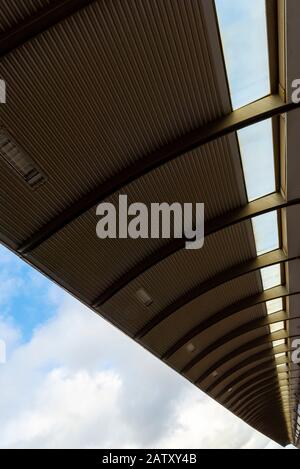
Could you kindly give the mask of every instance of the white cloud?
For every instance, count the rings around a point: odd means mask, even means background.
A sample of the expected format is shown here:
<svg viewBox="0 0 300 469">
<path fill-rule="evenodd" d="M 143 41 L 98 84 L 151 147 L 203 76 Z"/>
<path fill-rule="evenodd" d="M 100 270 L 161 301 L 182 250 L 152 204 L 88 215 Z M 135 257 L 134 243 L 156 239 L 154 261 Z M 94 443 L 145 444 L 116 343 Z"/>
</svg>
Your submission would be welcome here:
<svg viewBox="0 0 300 469">
<path fill-rule="evenodd" d="M 12 348 L 16 346 L 20 340 L 21 336 L 21 330 L 17 329 L 13 322 L 6 318 L 0 316 L 0 338 L 5 341 L 7 347 L 12 347 Z"/>
<path fill-rule="evenodd" d="M 115 433 L 113 426 L 119 419 L 117 404 L 120 396 L 122 386 L 119 378 L 110 372 L 89 373 L 85 371 L 69 372 L 62 369 L 55 369 L 46 375 L 40 386 L 33 392 L 34 398 L 30 408 L 22 410 L 15 418 L 8 422 L 4 430 L 2 439 L 4 447 L 19 446 L 52 447 L 69 446 L 73 447 L 99 445 L 99 437 L 103 443 L 109 444 L 106 438 Z"/>
<path fill-rule="evenodd" d="M 113 448 L 145 447 L 194 448 L 212 448 L 265 447 L 270 444 L 268 439 L 256 432 L 217 404 L 113 327 L 91 312 L 65 294 L 55 316 L 35 330 L 29 342 L 22 344 L 17 341 L 19 331 L 15 332 L 15 345 L 9 356 L 8 363 L 0 368 L 1 399 L 0 404 L 0 447 L 18 447 L 50 448 L 67 447 L 83 448 L 90 447 Z"/>
</svg>

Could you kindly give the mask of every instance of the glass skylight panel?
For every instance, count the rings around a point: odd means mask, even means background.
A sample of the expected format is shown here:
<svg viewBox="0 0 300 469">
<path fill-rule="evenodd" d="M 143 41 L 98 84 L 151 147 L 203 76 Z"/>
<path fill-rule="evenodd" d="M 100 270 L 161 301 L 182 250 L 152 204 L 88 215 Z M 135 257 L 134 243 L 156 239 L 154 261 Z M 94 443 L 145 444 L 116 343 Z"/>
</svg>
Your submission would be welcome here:
<svg viewBox="0 0 300 469">
<path fill-rule="evenodd" d="M 280 389 L 284 392 L 288 392 L 289 390 L 289 383 L 288 381 L 284 381 L 283 385 L 281 381 L 280 384 Z"/>
<path fill-rule="evenodd" d="M 248 200 L 252 201 L 268 194 L 275 192 L 276 188 L 275 181 L 274 152 L 272 125 L 271 119 L 247 127 L 237 132 L 239 142 Z"/>
<path fill-rule="evenodd" d="M 277 368 L 283 369 L 282 368 L 286 367 L 286 364 L 284 363 L 282 364 L 277 364 Z"/>
<path fill-rule="evenodd" d="M 269 94 L 270 90 L 269 63 L 265 0 L 253 0 L 249 1 L 233 0 L 215 0 L 216 7 L 226 66 L 232 103 L 234 110 Z"/>
<path fill-rule="evenodd" d="M 279 340 L 273 341 L 273 343 L 272 343 L 274 348 L 278 346 L 286 344 L 285 343 L 285 339 L 281 339 Z"/>
<path fill-rule="evenodd" d="M 281 271 L 280 266 L 281 265 L 278 264 L 271 266 L 261 269 L 261 276 L 264 290 L 266 290 L 270 288 L 272 288 L 281 284 Z"/>
<path fill-rule="evenodd" d="M 279 380 L 280 387 L 283 388 L 288 386 L 289 384 L 288 380 L 286 379 L 284 380 Z"/>
<path fill-rule="evenodd" d="M 273 333 L 284 329 L 284 322 L 282 321 L 277 323 L 271 324 L 270 325 L 270 329 L 271 333 Z"/>
<path fill-rule="evenodd" d="M 280 385 L 282 383 L 280 382 L 285 382 L 288 378 L 288 374 L 285 370 L 285 372 L 281 372 L 278 376 L 279 382 Z M 283 380 L 282 378 L 283 376 Z"/>
<path fill-rule="evenodd" d="M 283 308 L 283 302 L 282 298 L 275 298 L 277 299 L 267 301 L 266 304 L 267 311 L 268 315 L 269 315 L 282 310 Z"/>
<path fill-rule="evenodd" d="M 279 248 L 278 220 L 277 211 L 273 211 L 268 213 L 252 218 L 252 223 L 253 227 L 256 246 L 257 254 L 258 256 L 271 251 Z"/>
<path fill-rule="evenodd" d="M 285 354 L 284 352 L 282 353 L 275 354 L 275 358 L 278 359 L 286 355 Z"/>
</svg>

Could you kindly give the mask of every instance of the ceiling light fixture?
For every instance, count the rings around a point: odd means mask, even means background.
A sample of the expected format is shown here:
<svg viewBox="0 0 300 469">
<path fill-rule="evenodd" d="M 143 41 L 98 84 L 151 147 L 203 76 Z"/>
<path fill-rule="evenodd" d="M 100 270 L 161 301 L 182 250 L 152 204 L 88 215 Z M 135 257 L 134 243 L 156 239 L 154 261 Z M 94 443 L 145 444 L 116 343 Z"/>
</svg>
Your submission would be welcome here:
<svg viewBox="0 0 300 469">
<path fill-rule="evenodd" d="M 189 343 L 186 347 L 187 351 L 191 353 L 195 351 L 196 349 L 195 345 L 193 343 Z"/>
<path fill-rule="evenodd" d="M 20 177 L 33 189 L 35 189 L 45 182 L 46 178 L 40 169 L 27 153 L 23 150 L 10 134 L 2 127 L 0 130 L 0 155 L 5 162 L 12 168 L 13 168 Z"/>
<path fill-rule="evenodd" d="M 141 302 L 146 306 L 148 307 L 149 306 L 153 303 L 153 299 L 151 297 L 146 291 L 144 288 L 140 288 L 136 293 L 136 295 L 140 302 Z"/>
</svg>

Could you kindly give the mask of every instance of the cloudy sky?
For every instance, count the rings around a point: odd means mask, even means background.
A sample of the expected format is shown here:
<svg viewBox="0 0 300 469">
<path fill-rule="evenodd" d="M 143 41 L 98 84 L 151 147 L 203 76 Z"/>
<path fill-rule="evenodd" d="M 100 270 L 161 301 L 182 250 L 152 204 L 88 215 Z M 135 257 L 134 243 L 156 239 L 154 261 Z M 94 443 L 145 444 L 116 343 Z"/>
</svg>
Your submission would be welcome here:
<svg viewBox="0 0 300 469">
<path fill-rule="evenodd" d="M 109 324 L 68 295 L 4 248 L 0 246 L 0 336 L 7 343 L 7 363 L 0 365 L 0 446 L 6 448 L 58 448 L 62 447 L 92 448 L 274 448 L 278 446 L 231 414 Z"/>
</svg>

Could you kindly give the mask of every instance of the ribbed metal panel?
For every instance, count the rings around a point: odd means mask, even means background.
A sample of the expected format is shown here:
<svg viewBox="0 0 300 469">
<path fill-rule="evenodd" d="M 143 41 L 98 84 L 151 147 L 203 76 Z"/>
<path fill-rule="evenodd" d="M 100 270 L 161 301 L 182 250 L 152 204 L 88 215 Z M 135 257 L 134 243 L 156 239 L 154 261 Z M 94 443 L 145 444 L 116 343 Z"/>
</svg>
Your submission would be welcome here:
<svg viewBox="0 0 300 469">
<path fill-rule="evenodd" d="M 222 271 L 256 256 L 249 236 L 251 229 L 249 221 L 230 228 L 206 238 L 204 248 L 199 250 L 183 250 L 168 258 L 139 277 L 111 299 L 99 308 L 101 314 L 116 321 L 134 333 L 164 308 L 176 300 L 182 295 L 201 283 Z M 150 307 L 145 307 L 136 299 L 136 292 L 142 287 L 151 295 L 153 302 Z M 167 277 L 168 282 L 164 281 Z"/>
<path fill-rule="evenodd" d="M 47 183 L 34 192 L 0 159 L 1 188 L 0 201 L 1 234 L 19 245 L 49 221 L 93 189 L 161 146 L 230 111 L 226 79 L 221 90 L 217 75 L 224 63 L 213 63 L 209 25 L 205 23 L 201 0 L 153 0 L 146 2 L 135 0 L 99 0 L 36 37 L 3 58 L 0 64 L 0 75 L 7 83 L 9 105 L 1 107 L 1 122 L 48 177 Z M 132 336 L 161 310 L 200 283 L 235 265 L 255 257 L 253 234 L 250 221 L 209 236 L 202 251 L 180 251 L 150 269 L 107 302 L 98 312 Z M 165 240 L 99 240 L 96 236 L 96 214 L 93 208 L 33 251 L 30 260 L 52 277 L 89 303 L 140 261 L 169 241 Z M 212 219 L 246 203 L 246 195 L 236 140 L 230 136 L 218 140 L 165 165 L 126 187 L 129 202 L 205 202 L 205 221 Z M 143 339 L 143 345 L 160 356 L 189 330 L 226 307 L 262 290 L 259 273 L 252 273 L 218 287 L 176 311 Z M 200 351 L 239 326 L 265 315 L 264 306 L 256 306 L 219 323 L 192 339 L 196 350 Z M 51 0 L 1 0 L 0 33 L 6 31 L 48 4 Z M 190 370 L 187 376 L 192 380 L 227 354 L 266 331 L 252 331 L 222 346 Z M 192 358 L 182 346 L 168 361 L 178 371 Z M 153 298 L 153 304 L 147 308 L 138 303 L 134 293 L 143 286 Z M 220 372 L 224 373 L 252 353 L 247 352 L 222 366 Z M 116 194 L 107 200 L 117 205 Z M 213 383 L 210 376 L 204 383 L 204 387 Z M 236 372 L 228 380 L 238 377 L 240 372 Z M 268 349 L 268 343 L 257 350 Z"/>
<path fill-rule="evenodd" d="M 218 324 L 199 334 L 192 340 L 193 345 L 195 346 L 197 351 L 202 351 L 212 343 L 221 338 L 228 333 L 252 320 L 263 317 L 265 314 L 263 307 L 253 307 L 243 311 L 223 321 L 219 321 Z M 175 367 L 181 369 L 190 361 L 191 356 L 187 351 L 185 346 L 177 351 L 169 360 Z M 203 371 L 214 362 L 214 358 L 218 359 L 226 354 L 226 350 L 231 348 L 230 343 L 226 346 L 224 346 L 222 350 L 218 350 L 209 357 L 206 358 L 204 362 L 199 364 L 199 369 L 201 368 Z M 241 338 L 240 340 L 240 344 L 244 343 L 245 339 Z M 215 295 L 219 294 L 219 290 L 215 290 Z"/>
<path fill-rule="evenodd" d="M 266 377 L 264 373 L 262 373 L 255 375 L 255 377 L 254 382 L 249 382 L 247 388 L 249 391 L 249 393 L 254 391 L 256 387 L 266 381 L 263 380 L 266 378 Z M 234 402 L 235 398 L 234 393 L 228 400 L 228 401 L 226 405 L 230 406 Z M 244 391 L 237 389 L 237 393 L 235 394 L 238 394 Z M 275 380 L 276 378 L 276 373 L 275 375 Z"/>
<path fill-rule="evenodd" d="M 158 329 L 152 331 L 145 337 L 145 341 L 151 348 L 153 347 L 161 355 L 178 340 L 194 327 L 206 319 L 230 305 L 235 303 L 242 299 L 255 294 L 260 291 L 260 285 L 259 278 L 256 273 L 251 273 L 239 279 L 234 280 L 220 287 L 215 291 L 211 291 L 194 300 L 182 308 L 178 310 L 163 322 Z M 179 355 L 179 350 L 176 355 Z"/>
<path fill-rule="evenodd" d="M 269 350 L 272 347 L 270 343 L 267 342 L 263 345 L 261 345 L 247 352 L 241 354 L 237 356 L 233 359 L 229 361 L 223 366 L 218 369 L 218 378 L 231 369 L 235 366 L 241 363 L 248 358 L 253 356 L 261 352 Z M 247 335 L 247 341 L 246 338 L 234 341 L 235 343 L 235 348 L 242 346 L 250 341 L 258 338 L 263 336 L 263 331 L 258 331 L 252 332 Z M 211 375 L 201 383 L 202 390 L 205 390 L 216 381 L 216 378 Z M 224 383 L 232 381 L 236 377 L 240 376 L 240 374 L 243 374 L 246 368 L 242 367 L 240 372 L 232 373 L 229 378 L 224 380 Z M 253 358 L 253 365 L 257 364 Z M 211 365 L 217 362 L 212 360 Z M 229 348 L 233 347 L 233 343 Z M 204 369 L 208 369 L 206 365 Z M 202 375 L 200 373 L 198 376 Z"/>
<path fill-rule="evenodd" d="M 186 375 L 190 378 L 195 379 L 208 369 L 215 363 L 216 363 L 230 353 L 242 346 L 261 336 L 268 334 L 267 328 L 260 328 L 242 335 L 237 338 L 226 343 L 221 347 L 217 348 L 214 352 L 210 353 L 207 357 L 192 368 Z M 231 320 L 227 327 L 220 323 L 220 328 L 226 330 L 225 334 L 222 331 L 218 333 L 217 327 L 212 333 L 212 338 L 210 339 L 210 343 L 214 342 L 216 336 L 222 338 L 227 332 L 229 328 L 233 330 L 239 327 L 240 323 L 246 324 L 252 320 L 247 316 L 249 315 L 237 314 Z M 248 310 L 252 317 L 255 316 L 255 318 L 263 317 L 265 313 L 263 306 L 256 306 Z M 225 372 L 228 369 L 234 366 L 235 361 L 239 361 L 239 357 L 237 357 L 228 362 L 220 368 L 217 369 L 221 372 Z M 187 362 L 193 358 L 193 355 L 187 353 Z M 208 382 L 203 380 L 203 386 L 210 384 L 210 378 L 208 378 Z M 200 342 L 201 349 L 203 346 L 201 338 L 198 338 L 196 343 Z M 194 352 L 197 353 L 198 349 Z"/>
<path fill-rule="evenodd" d="M 81 196 L 125 167 L 169 141 L 221 115 L 222 111 L 209 54 L 209 49 L 199 1 L 178 2 L 166 1 L 139 2 L 122 0 L 113 2 L 96 2 L 27 43 L 4 58 L 0 65 L 0 76 L 7 81 L 9 105 L 1 108 L 1 120 L 18 142 L 41 167 L 49 178 L 49 182 L 33 194 L 18 183 L 17 178 L 1 164 L 0 171 L 14 188 L 15 196 L 6 184 L 7 198 L 1 202 L 4 206 L 1 224 L 15 241 L 22 240 Z M 9 231 L 9 221 L 5 217 L 5 211 L 16 217 L 18 229 Z"/>
<path fill-rule="evenodd" d="M 52 0 L 1 0 L 1 4 L 0 7 L 1 11 L 0 20 L 0 33 L 5 32 L 18 25 L 21 21 L 31 17 L 35 13 L 44 7 L 50 4 L 54 1 Z"/>
<path fill-rule="evenodd" d="M 46 264 L 49 269 L 66 279 L 71 286 L 82 291 L 85 297 L 93 301 L 100 292 L 118 278 L 119 274 L 123 273 L 132 267 L 142 258 L 153 251 L 161 245 L 161 240 L 135 240 L 131 239 L 117 240 L 108 239 L 104 240 L 98 239 L 96 235 L 96 221 L 95 210 L 86 214 L 36 249 L 34 253 L 35 258 L 42 264 Z M 84 279 L 81 273 L 84 272 Z"/>
<path fill-rule="evenodd" d="M 271 367 L 273 363 L 270 363 L 270 358 L 266 357 L 268 358 L 263 358 L 253 362 L 242 369 L 232 374 L 229 378 L 225 379 L 222 383 L 214 388 L 211 394 L 212 398 L 216 396 L 224 389 L 235 379 L 237 379 L 244 374 L 265 362 L 269 362 L 266 365 L 266 369 Z M 259 372 L 254 372 L 252 376 L 241 379 L 238 383 L 238 387 L 252 380 L 259 379 L 262 373 L 261 371 Z M 228 397 L 225 392 L 221 400 L 221 401 Z M 274 360 L 274 373 L 275 371 L 275 358 Z M 269 372 L 272 372 L 271 368 Z"/>
<path fill-rule="evenodd" d="M 94 208 L 89 213 L 72 223 L 35 250 L 35 257 L 59 275 L 68 276 L 68 283 L 76 288 L 84 291 L 84 295 L 92 301 L 117 278 L 155 249 L 169 242 L 168 240 L 141 239 L 137 240 L 127 239 L 117 239 L 99 240 L 96 235 L 96 226 L 98 219 Z M 214 152 L 208 151 L 213 147 L 210 145 L 187 156 L 182 161 L 168 164 L 127 187 L 128 203 L 140 201 L 148 205 L 153 201 L 164 202 L 206 201 L 205 206 L 206 218 L 215 216 L 234 207 L 239 205 L 239 195 L 235 190 L 234 180 L 235 176 L 233 172 L 229 173 L 226 167 L 230 168 L 230 153 L 224 151 L 221 139 L 218 144 L 213 144 Z M 118 206 L 118 194 L 107 200 Z M 81 274 L 82 270 L 86 272 L 84 280 Z M 250 256 L 249 249 L 245 256 Z M 213 191 L 211 198 L 209 189 Z M 224 192 L 229 195 L 224 198 Z M 209 181 L 207 174 L 211 174 Z"/>
</svg>

